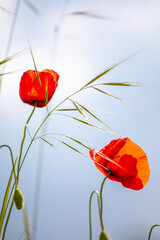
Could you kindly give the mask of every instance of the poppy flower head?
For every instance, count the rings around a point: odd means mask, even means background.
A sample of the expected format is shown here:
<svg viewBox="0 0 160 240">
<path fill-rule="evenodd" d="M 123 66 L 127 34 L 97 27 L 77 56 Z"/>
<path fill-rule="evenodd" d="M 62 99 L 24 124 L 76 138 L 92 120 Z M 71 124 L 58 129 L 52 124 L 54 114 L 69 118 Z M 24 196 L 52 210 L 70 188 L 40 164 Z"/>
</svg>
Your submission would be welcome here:
<svg viewBox="0 0 160 240">
<path fill-rule="evenodd" d="M 125 139 L 117 139 L 112 141 L 102 149 L 95 153 L 95 150 L 90 150 L 90 156 L 94 162 L 96 166 L 101 172 L 103 174 L 106 176 L 110 170 L 111 174 L 107 177 L 111 180 L 120 182 L 122 185 L 128 188 L 135 190 L 139 190 L 143 188 L 147 183 L 149 179 L 150 175 L 150 171 L 148 162 L 147 157 L 145 153 L 138 145 L 133 142 L 128 138 L 123 138 Z"/>
<path fill-rule="evenodd" d="M 20 83 L 19 90 L 20 97 L 23 102 L 32 105 L 33 107 L 37 101 L 37 107 L 42 107 L 46 106 L 52 97 L 58 85 L 58 82 L 59 76 L 55 71 L 47 69 L 46 69 L 41 72 L 38 72 L 38 77 L 36 71 L 32 70 L 29 70 L 23 73 Z"/>
</svg>

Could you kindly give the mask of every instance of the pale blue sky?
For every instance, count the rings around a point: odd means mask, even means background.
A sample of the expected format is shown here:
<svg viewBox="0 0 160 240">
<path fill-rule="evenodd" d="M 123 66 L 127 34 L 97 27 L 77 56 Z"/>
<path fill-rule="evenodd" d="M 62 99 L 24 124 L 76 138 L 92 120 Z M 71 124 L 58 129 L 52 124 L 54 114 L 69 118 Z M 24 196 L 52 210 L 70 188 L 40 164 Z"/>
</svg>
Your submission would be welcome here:
<svg viewBox="0 0 160 240">
<path fill-rule="evenodd" d="M 147 239 L 149 230 L 152 224 L 160 223 L 160 178 L 159 174 L 160 164 L 159 156 L 160 138 L 160 113 L 159 109 L 160 101 L 160 72 L 159 68 L 160 56 L 160 17 L 159 13 L 160 2 L 155 0 L 128 1 L 120 0 L 68 1 L 65 6 L 65 1 L 54 1 L 34 0 L 33 3 L 40 12 L 40 16 L 36 16 L 26 5 L 22 0 L 10 50 L 10 55 L 27 47 L 27 36 L 31 45 L 37 66 L 39 70 L 50 68 L 58 72 L 60 76 L 59 85 L 53 98 L 48 106 L 49 110 L 71 93 L 79 88 L 108 67 L 120 60 L 142 50 L 138 55 L 115 69 L 98 81 L 101 82 L 111 81 L 124 82 L 144 82 L 146 87 L 104 87 L 103 89 L 135 104 L 128 104 L 93 91 L 87 90 L 73 98 L 86 107 L 97 109 L 94 113 L 120 134 L 128 137 L 141 146 L 147 154 L 150 166 L 151 174 L 150 181 L 143 190 L 137 192 L 125 188 L 118 183 L 107 180 L 104 189 L 104 222 L 105 228 L 114 240 Z M 53 139 L 49 139 L 58 149 L 58 153 L 48 145 L 45 145 L 44 152 L 42 179 L 39 208 L 37 235 L 38 240 L 50 239 L 85 240 L 89 239 L 88 214 L 88 205 L 90 193 L 94 190 L 99 190 L 103 177 L 90 160 L 77 154 Z M 24 126 L 32 107 L 21 102 L 18 92 L 20 78 L 24 71 L 35 68 L 28 50 L 23 56 L 15 58 L 7 64 L 6 71 L 21 70 L 13 74 L 4 77 L 0 94 L 0 123 L 0 129 L 1 133 L 0 144 L 9 144 L 13 150 L 15 158 L 18 154 Z M 51 116 L 48 122 L 47 132 L 60 132 L 76 138 L 96 149 L 100 149 L 117 136 L 88 127 L 62 116 Z M 24 194 L 28 208 L 31 230 L 33 223 L 34 197 L 36 172 L 38 162 L 39 140 L 33 144 L 22 170 L 19 186 Z M 22 212 L 19 212 L 14 208 L 8 229 L 6 239 L 18 240 L 24 229 Z M 3 59 L 12 22 L 13 16 L 0 11 L 0 20 L 1 24 L 0 35 L 1 59 Z M 2 170 L 0 175 L 1 189 L 3 193 L 11 166 L 7 151 L 1 151 L 0 165 Z M 37 109 L 29 127 L 32 136 L 46 113 L 46 109 Z M 97 239 L 100 232 L 100 225 L 98 215 L 96 198 L 93 202 L 93 240 Z M 100 19 L 82 16 L 69 15 L 70 12 L 85 11 L 107 17 L 107 19 Z M 14 12 L 15 6 L 15 0 L 0 1 L 0 6 Z M 160 232 L 155 230 L 152 240 L 159 240 Z M 54 29 L 60 23 L 59 33 L 55 36 Z M 66 102 L 65 107 L 71 107 L 71 102 Z M 26 142 L 25 149 L 29 144 L 29 136 Z M 89 155 L 85 149 L 80 148 L 85 154 Z M 0 194 L 0 205 L 2 201 L 2 194 Z M 61 18 L 63 12 L 65 17 Z"/>
</svg>

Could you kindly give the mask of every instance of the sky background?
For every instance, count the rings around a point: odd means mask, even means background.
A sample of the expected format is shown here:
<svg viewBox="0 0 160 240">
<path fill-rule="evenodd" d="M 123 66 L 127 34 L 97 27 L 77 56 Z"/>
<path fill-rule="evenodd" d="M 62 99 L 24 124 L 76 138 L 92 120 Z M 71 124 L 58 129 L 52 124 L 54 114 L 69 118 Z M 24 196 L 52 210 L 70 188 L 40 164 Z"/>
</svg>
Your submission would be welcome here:
<svg viewBox="0 0 160 240">
<path fill-rule="evenodd" d="M 139 53 L 101 78 L 97 82 L 123 82 L 144 83 L 144 87 L 126 87 L 104 86 L 102 89 L 127 100 L 130 104 L 113 98 L 90 89 L 84 91 L 71 98 L 88 108 L 94 109 L 94 113 L 113 129 L 124 137 L 128 137 L 142 148 L 147 153 L 151 174 L 149 182 L 140 192 L 126 189 L 119 183 L 108 180 L 105 184 L 103 193 L 104 205 L 104 226 L 113 240 L 143 240 L 147 239 L 150 227 L 156 223 L 160 223 L 160 162 L 159 158 L 160 138 L 160 113 L 159 109 L 160 101 L 160 70 L 159 66 L 160 58 L 160 0 L 132 0 L 128 1 L 122 0 L 72 0 L 64 1 L 34 0 L 35 11 L 29 7 L 27 0 L 21 0 L 8 56 L 25 49 L 24 53 L 8 62 L 5 66 L 5 72 L 17 71 L 3 77 L 0 92 L 0 145 L 7 144 L 12 148 L 15 159 L 19 152 L 24 126 L 27 119 L 33 108 L 22 102 L 19 97 L 19 83 L 23 72 L 35 68 L 28 47 L 28 40 L 32 48 L 38 71 L 48 68 L 55 70 L 60 76 L 58 88 L 48 106 L 50 110 L 65 98 L 110 66 L 125 58 L 137 53 Z M 20 176 L 19 187 L 23 192 L 28 211 L 31 232 L 33 233 L 35 206 L 39 207 L 37 222 L 36 239 L 41 240 L 48 239 L 89 240 L 88 206 L 90 194 L 94 189 L 99 191 L 103 176 L 97 169 L 91 160 L 82 156 L 68 148 L 53 138 L 47 138 L 58 150 L 57 152 L 49 145 L 37 139 L 33 144 L 25 161 Z M 65 134 L 75 138 L 98 150 L 106 145 L 118 136 L 81 124 L 65 116 L 53 115 L 48 120 L 43 131 L 50 133 L 56 132 Z M 7 13 L 0 8 L 0 60 L 4 60 L 12 24 L 15 16 L 16 1 L 6 0 L 0 0 L 0 6 L 12 13 Z M 14 206 L 5 239 L 22 239 L 24 233 L 23 212 L 17 210 Z M 1 149 L 0 156 L 0 205 L 2 204 L 3 196 L 11 169 L 11 163 L 7 149 Z M 100 225 L 96 198 L 93 198 L 92 212 L 93 232 L 93 240 L 97 240 L 100 233 Z M 37 109 L 29 125 L 29 130 L 32 136 L 46 115 L 46 108 L 42 109 Z M 37 170 L 41 176 L 39 201 L 35 200 L 36 178 Z M 89 154 L 87 150 L 64 138 L 60 138 L 77 148 L 88 156 Z M 160 236 L 160 229 L 155 229 L 152 236 L 152 240 L 158 240 Z M 69 100 L 60 107 L 68 108 L 73 107 Z M 81 11 L 99 16 L 84 15 L 72 14 Z M 24 147 L 25 152 L 30 141 L 28 134 Z M 93 123 L 102 126 L 92 118 L 89 118 Z M 69 114 L 81 118 L 77 112 Z"/>
</svg>

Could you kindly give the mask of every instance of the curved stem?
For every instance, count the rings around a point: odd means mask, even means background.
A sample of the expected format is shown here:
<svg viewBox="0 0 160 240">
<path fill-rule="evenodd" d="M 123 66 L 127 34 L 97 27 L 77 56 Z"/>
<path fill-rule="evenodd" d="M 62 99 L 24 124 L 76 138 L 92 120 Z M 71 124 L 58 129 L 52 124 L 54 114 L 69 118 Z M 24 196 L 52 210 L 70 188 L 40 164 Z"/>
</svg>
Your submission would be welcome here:
<svg viewBox="0 0 160 240">
<path fill-rule="evenodd" d="M 11 149 L 10 146 L 6 145 L 1 145 L 0 148 L 5 147 L 7 147 L 9 149 L 11 157 L 12 165 L 14 175 L 15 181 L 15 183 L 17 183 L 17 179 L 15 171 L 14 163 L 13 154 Z"/>
<path fill-rule="evenodd" d="M 90 196 L 89 205 L 89 224 L 90 236 L 90 240 L 92 240 L 92 231 L 91 216 L 91 206 L 92 198 L 94 194 L 97 194 L 97 199 L 98 203 L 99 213 L 100 215 L 100 206 L 99 195 L 98 191 L 93 191 Z"/>
<path fill-rule="evenodd" d="M 111 173 L 110 170 L 104 179 L 101 185 L 100 192 L 100 216 L 101 230 L 104 231 L 103 216 L 102 217 L 103 209 L 103 205 L 102 192 L 104 184 L 106 180 Z"/>
<path fill-rule="evenodd" d="M 29 122 L 36 108 L 37 104 L 37 102 L 36 102 L 34 107 L 25 125 L 24 130 L 22 142 L 21 141 L 20 153 L 18 161 L 17 172 L 17 183 L 19 179 L 20 166 L 20 163 L 22 155 L 23 145 L 25 140 L 26 134 L 26 130 Z"/>
<path fill-rule="evenodd" d="M 150 240 L 152 231 L 154 227 L 159 226 L 160 228 L 160 224 L 156 224 L 152 226 L 149 233 L 148 240 Z"/>
</svg>

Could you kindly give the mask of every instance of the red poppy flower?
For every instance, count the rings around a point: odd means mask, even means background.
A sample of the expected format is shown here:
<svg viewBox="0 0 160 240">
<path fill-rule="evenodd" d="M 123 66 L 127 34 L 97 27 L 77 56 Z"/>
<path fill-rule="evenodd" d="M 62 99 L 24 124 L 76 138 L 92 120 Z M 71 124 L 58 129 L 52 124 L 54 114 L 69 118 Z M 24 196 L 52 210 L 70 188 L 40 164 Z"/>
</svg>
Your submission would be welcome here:
<svg viewBox="0 0 160 240">
<path fill-rule="evenodd" d="M 90 155 L 92 159 L 95 163 L 96 167 L 106 176 L 110 170 L 111 174 L 107 177 L 111 180 L 121 182 L 121 184 L 125 187 L 135 190 L 139 190 L 143 188 L 147 183 L 149 179 L 150 175 L 150 171 L 149 166 L 145 152 L 137 145 L 128 138 L 123 138 L 125 139 L 117 139 L 112 141 L 107 145 L 103 148 L 94 154 L 95 150 L 90 150 Z"/>
<path fill-rule="evenodd" d="M 47 69 L 46 69 L 41 72 L 38 72 L 39 78 L 39 80 L 35 70 L 29 70 L 23 73 L 20 83 L 19 92 L 21 98 L 23 102 L 32 105 L 33 107 L 37 101 L 37 107 L 43 107 L 48 104 L 48 103 L 52 97 L 57 87 L 58 83 L 59 76 L 55 71 Z"/>
</svg>

